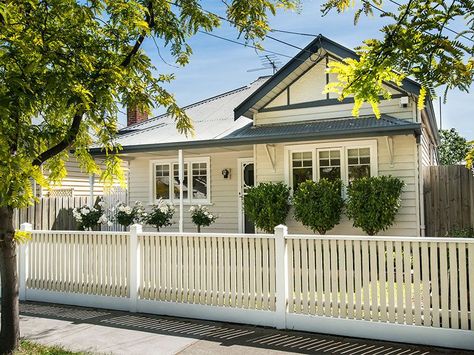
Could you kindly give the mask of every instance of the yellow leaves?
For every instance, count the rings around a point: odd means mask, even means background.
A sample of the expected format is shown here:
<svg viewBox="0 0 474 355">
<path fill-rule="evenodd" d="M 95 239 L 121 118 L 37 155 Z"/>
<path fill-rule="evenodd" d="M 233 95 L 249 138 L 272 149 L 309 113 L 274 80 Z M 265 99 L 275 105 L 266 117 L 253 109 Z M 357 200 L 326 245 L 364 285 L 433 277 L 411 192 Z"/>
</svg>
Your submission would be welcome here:
<svg viewBox="0 0 474 355">
<path fill-rule="evenodd" d="M 25 231 L 15 230 L 14 236 L 13 239 L 14 239 L 16 243 L 21 244 L 30 241 L 32 238 L 32 233 L 28 231 Z"/>
<path fill-rule="evenodd" d="M 420 90 L 419 96 L 418 99 L 418 108 L 419 110 L 423 110 L 425 106 L 426 97 L 427 93 L 426 87 L 422 86 Z"/>
<path fill-rule="evenodd" d="M 104 184 L 104 188 L 108 189 L 112 188 L 114 184 L 118 183 L 122 188 L 126 188 L 126 183 L 124 173 L 122 167 L 122 160 L 116 155 L 107 153 L 106 158 L 104 161 L 105 168 L 100 177 L 100 179 Z"/>
<path fill-rule="evenodd" d="M 470 150 L 467 154 L 465 159 L 466 161 L 466 167 L 469 169 L 473 169 L 474 167 L 474 140 L 467 143 L 470 144 L 472 148 Z"/>
<path fill-rule="evenodd" d="M 72 86 L 72 91 L 74 94 L 82 103 L 83 108 L 87 111 L 90 109 L 90 105 L 92 101 L 92 93 L 86 88 L 81 84 L 76 84 Z"/>
<path fill-rule="evenodd" d="M 380 118 L 381 114 L 379 104 L 381 99 L 391 99 L 391 93 L 386 84 L 389 82 L 401 86 L 404 75 L 394 72 L 388 65 L 375 66 L 372 60 L 362 53 L 359 59 L 347 58 L 341 61 L 333 61 L 329 62 L 327 72 L 333 74 L 337 74 L 337 80 L 329 83 L 325 86 L 324 93 L 336 93 L 340 101 L 350 97 L 354 97 L 354 103 L 352 111 L 353 116 L 358 117 L 361 109 L 364 103 L 368 103 L 376 117 Z"/>
</svg>

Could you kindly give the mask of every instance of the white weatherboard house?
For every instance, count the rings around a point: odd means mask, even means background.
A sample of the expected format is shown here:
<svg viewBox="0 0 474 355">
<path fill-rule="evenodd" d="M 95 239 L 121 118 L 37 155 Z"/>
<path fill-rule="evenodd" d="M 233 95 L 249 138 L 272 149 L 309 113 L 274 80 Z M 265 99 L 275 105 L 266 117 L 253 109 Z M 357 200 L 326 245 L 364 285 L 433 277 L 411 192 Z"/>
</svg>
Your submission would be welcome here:
<svg viewBox="0 0 474 355">
<path fill-rule="evenodd" d="M 351 116 L 353 100 L 349 98 L 340 103 L 334 94 L 323 94 L 324 85 L 336 78 L 326 72 L 328 62 L 357 56 L 354 52 L 320 35 L 271 77 L 260 78 L 248 85 L 207 99 L 185 107 L 185 111 L 192 118 L 196 134 L 189 138 L 176 132 L 174 121 L 166 114 L 148 120 L 135 112 L 130 119 L 134 122 L 121 131 L 118 141 L 123 147 L 123 158 L 129 162 L 129 195 L 132 202 L 138 200 L 151 205 L 161 198 L 172 201 L 178 208 L 172 230 L 196 231 L 190 219 L 189 207 L 196 204 L 209 205 L 210 210 L 219 216 L 215 224 L 204 230 L 211 232 L 236 232 L 251 233 L 255 231 L 242 209 L 242 199 L 248 187 L 263 182 L 284 182 L 291 186 L 309 178 L 316 180 L 322 177 L 340 177 L 345 184 L 360 176 L 392 175 L 401 178 L 406 184 L 402 196 L 402 203 L 394 225 L 385 234 L 407 236 L 424 235 L 422 166 L 436 164 L 436 147 L 439 141 L 433 108 L 429 99 L 423 111 L 416 108 L 420 85 L 406 78 L 401 89 L 387 82 L 393 97 L 389 100 L 382 100 L 380 106 L 382 117 L 376 120 L 369 105 L 364 105 L 357 119 Z M 363 234 L 346 217 L 328 234 Z M 291 211 L 287 221 L 290 234 L 311 232 L 293 219 Z M 180 169 L 184 179 L 180 182 Z"/>
</svg>

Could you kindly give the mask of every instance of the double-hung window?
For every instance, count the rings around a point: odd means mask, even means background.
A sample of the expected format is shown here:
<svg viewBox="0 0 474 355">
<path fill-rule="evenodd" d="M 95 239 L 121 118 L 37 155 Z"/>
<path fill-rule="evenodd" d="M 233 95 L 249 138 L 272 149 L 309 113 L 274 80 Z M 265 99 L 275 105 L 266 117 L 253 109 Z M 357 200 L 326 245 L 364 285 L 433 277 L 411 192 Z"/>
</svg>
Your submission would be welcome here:
<svg viewBox="0 0 474 355">
<path fill-rule="evenodd" d="M 210 203 L 210 181 L 209 158 L 202 158 L 198 160 L 185 160 L 183 167 L 183 198 L 184 202 L 189 204 L 198 203 Z M 178 202 L 180 197 L 180 192 L 179 165 L 177 161 L 171 161 L 166 160 L 162 161 L 151 161 L 152 176 L 153 182 L 151 203 L 155 202 L 160 199 L 167 200 L 174 202 Z"/>
<path fill-rule="evenodd" d="M 294 192 L 300 183 L 307 180 L 313 180 L 317 181 L 323 178 L 331 180 L 337 179 L 341 179 L 344 185 L 348 185 L 354 180 L 363 177 L 377 176 L 377 143 L 374 139 L 369 141 L 356 141 L 336 142 L 290 146 L 286 147 L 288 165 L 287 182 L 292 188 Z"/>
<path fill-rule="evenodd" d="M 310 150 L 306 152 L 293 152 L 292 155 L 292 186 L 294 192 L 299 184 L 307 180 L 313 180 L 313 154 Z"/>
</svg>

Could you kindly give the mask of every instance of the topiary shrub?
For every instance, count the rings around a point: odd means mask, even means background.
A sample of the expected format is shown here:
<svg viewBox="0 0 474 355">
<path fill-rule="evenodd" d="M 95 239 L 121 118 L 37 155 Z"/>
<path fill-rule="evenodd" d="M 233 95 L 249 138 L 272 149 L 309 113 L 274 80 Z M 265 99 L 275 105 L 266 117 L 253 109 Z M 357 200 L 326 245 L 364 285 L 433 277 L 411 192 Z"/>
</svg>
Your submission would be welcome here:
<svg viewBox="0 0 474 355">
<path fill-rule="evenodd" d="M 347 188 L 348 197 L 346 209 L 348 217 L 353 220 L 353 226 L 360 228 L 369 235 L 374 235 L 381 231 L 385 230 L 393 224 L 396 215 L 399 209 L 401 200 L 400 198 L 404 182 L 397 178 L 388 176 L 373 177 L 356 179 Z"/>
<path fill-rule="evenodd" d="M 342 183 L 340 179 L 334 180 L 322 179 L 317 182 L 308 180 L 300 184 L 297 190 L 294 194 L 293 201 L 295 219 L 313 231 L 323 235 L 339 223 L 341 216 L 344 203 L 343 199 L 341 195 Z"/>
<path fill-rule="evenodd" d="M 273 233 L 275 227 L 280 224 L 284 223 L 289 212 L 290 206 L 289 202 L 290 190 L 288 186 L 281 182 L 277 183 L 262 183 L 249 189 L 244 199 L 244 209 L 251 221 L 253 221 L 256 227 L 268 233 Z"/>
</svg>

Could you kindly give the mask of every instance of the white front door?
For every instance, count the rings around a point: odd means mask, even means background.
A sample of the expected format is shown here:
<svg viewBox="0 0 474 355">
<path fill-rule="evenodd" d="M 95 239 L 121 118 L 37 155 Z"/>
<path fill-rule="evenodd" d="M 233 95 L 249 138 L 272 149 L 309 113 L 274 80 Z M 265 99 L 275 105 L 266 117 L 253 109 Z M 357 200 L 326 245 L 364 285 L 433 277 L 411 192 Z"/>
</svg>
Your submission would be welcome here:
<svg viewBox="0 0 474 355">
<path fill-rule="evenodd" d="M 239 159 L 239 192 L 238 190 L 239 197 L 239 233 L 255 233 L 255 228 L 254 224 L 250 221 L 243 208 L 243 201 L 247 192 L 249 188 L 254 186 L 255 179 L 254 170 L 254 164 L 253 159 Z"/>
</svg>

